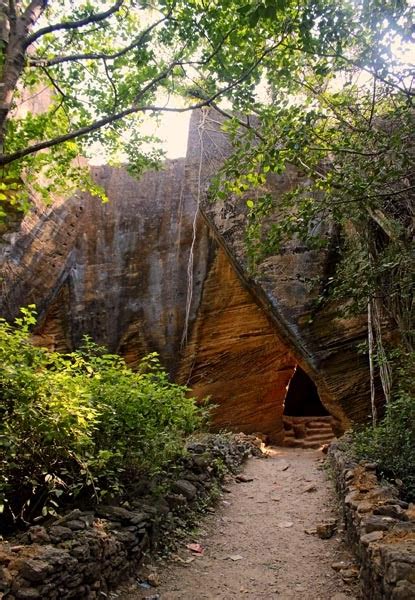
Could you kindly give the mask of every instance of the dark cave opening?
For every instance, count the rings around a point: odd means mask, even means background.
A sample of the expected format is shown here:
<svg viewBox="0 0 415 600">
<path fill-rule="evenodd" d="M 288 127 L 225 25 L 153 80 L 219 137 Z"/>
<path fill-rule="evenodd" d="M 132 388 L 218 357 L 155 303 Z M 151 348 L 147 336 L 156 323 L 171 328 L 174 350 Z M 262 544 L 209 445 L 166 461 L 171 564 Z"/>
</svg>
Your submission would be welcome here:
<svg viewBox="0 0 415 600">
<path fill-rule="evenodd" d="M 284 403 L 284 415 L 292 417 L 325 416 L 329 416 L 328 412 L 321 401 L 315 384 L 309 376 L 297 365 L 294 373 L 287 387 L 287 392 Z"/>
</svg>

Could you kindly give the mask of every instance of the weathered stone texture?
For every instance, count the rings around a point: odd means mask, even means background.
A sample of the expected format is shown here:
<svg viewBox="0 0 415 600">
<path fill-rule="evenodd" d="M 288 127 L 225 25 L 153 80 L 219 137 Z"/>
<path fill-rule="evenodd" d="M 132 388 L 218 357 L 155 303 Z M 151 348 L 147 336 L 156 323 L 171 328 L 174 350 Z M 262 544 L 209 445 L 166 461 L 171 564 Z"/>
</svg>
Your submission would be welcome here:
<svg viewBox="0 0 415 600">
<path fill-rule="evenodd" d="M 361 565 L 360 576 L 362 596 L 365 600 L 412 600 L 415 596 L 415 507 L 400 500 L 398 489 L 390 485 L 381 484 L 376 475 L 376 465 L 369 463 L 358 464 L 350 459 L 336 443 L 329 448 L 329 455 L 335 476 L 336 485 L 341 501 L 348 539 Z"/>
<path fill-rule="evenodd" d="M 87 512 L 76 509 L 49 525 L 32 527 L 16 541 L 0 542 L 0 598 L 7 600 L 37 599 L 42 600 L 93 600 L 109 596 L 107 592 L 130 574 L 135 573 L 145 551 L 157 544 L 168 546 L 174 537 L 175 528 L 183 525 L 184 521 L 194 509 L 197 500 L 209 503 L 211 489 L 218 486 L 224 475 L 224 471 L 216 469 L 217 459 L 231 471 L 236 471 L 247 457 L 259 452 L 253 439 L 240 435 L 232 438 L 221 436 L 207 436 L 189 445 L 186 457 L 178 461 L 174 473 L 178 479 L 164 482 L 171 492 L 162 497 L 145 496 L 131 500 L 133 508 L 114 506 L 100 506 L 94 511 Z"/>
<path fill-rule="evenodd" d="M 212 176 L 216 173 L 231 150 L 228 140 L 220 129 L 221 118 L 211 112 L 207 117 L 193 116 L 194 121 L 203 123 L 207 131 L 201 140 L 195 123 L 190 132 L 187 160 L 189 172 L 194 173 L 202 160 L 202 184 L 194 178 L 190 182 L 194 195 L 198 188 L 202 188 L 201 207 L 205 218 L 218 241 L 226 250 L 235 270 L 274 324 L 278 332 L 295 355 L 304 370 L 310 375 L 317 385 L 320 396 L 325 406 L 338 421 L 337 427 L 346 428 L 351 420 L 364 421 L 370 413 L 366 358 L 359 355 L 355 346 L 366 338 L 366 323 L 364 318 L 344 319 L 340 314 L 339 307 L 333 303 L 327 304 L 321 309 L 316 308 L 315 301 L 321 292 L 328 276 L 333 272 L 335 256 L 332 250 L 333 243 L 329 243 L 327 250 L 310 250 L 295 238 L 282 247 L 281 251 L 258 264 L 255 272 L 251 275 L 245 241 L 245 227 L 247 220 L 246 198 L 233 198 L 212 204 L 207 193 Z M 280 200 L 283 194 L 298 185 L 307 186 L 308 179 L 289 166 L 284 174 L 270 176 L 264 189 L 274 197 L 276 209 L 267 219 L 268 225 L 281 217 Z M 335 239 L 335 233 L 329 224 L 322 222 L 314 227 L 330 241 Z"/>
<path fill-rule="evenodd" d="M 111 201 L 106 204 L 81 192 L 66 202 L 58 201 L 50 208 L 39 206 L 23 220 L 20 230 L 6 237 L 1 250 L 2 291 L 0 314 L 11 320 L 16 316 L 19 306 L 36 303 L 41 318 L 34 340 L 60 351 L 78 346 L 84 334 L 122 354 L 133 367 L 148 352 L 157 351 L 172 376 L 190 384 L 198 396 L 210 395 L 217 407 L 215 424 L 248 431 L 262 430 L 278 441 L 282 439 L 282 407 L 287 383 L 296 363 L 316 382 L 321 400 L 334 418 L 337 431 L 346 428 L 351 420 L 365 420 L 370 411 L 366 360 L 356 352 L 356 345 L 367 336 L 364 319 L 341 319 L 335 305 L 316 311 L 313 302 L 334 265 L 332 253 L 311 251 L 294 240 L 279 253 L 265 260 L 254 277 L 249 272 L 244 242 L 246 207 L 244 199 L 212 204 L 205 198 L 209 182 L 231 150 L 227 139 L 219 129 L 220 119 L 207 116 L 204 128 L 200 126 L 201 113 L 195 113 L 190 130 L 187 158 L 168 162 L 160 173 L 146 173 L 138 182 L 123 169 L 93 167 L 93 177 L 104 187 Z M 272 177 L 267 185 L 276 198 L 303 179 L 290 167 L 284 175 Z M 321 283 L 310 292 L 306 279 L 314 278 Z M 320 229 L 330 237 L 330 228 L 323 224 Z M 200 203 L 202 212 L 195 214 Z"/>
<path fill-rule="evenodd" d="M 274 326 L 256 303 L 251 293 L 243 287 L 226 255 L 213 239 L 204 220 L 195 216 L 197 203 L 188 190 L 189 173 L 185 174 L 185 162 L 180 160 L 168 162 L 163 173 L 147 173 L 138 183 L 123 170 L 100 167 L 94 168 L 94 176 L 107 192 L 111 202 L 105 204 L 84 194 L 60 204 L 40 218 L 34 214 L 28 217 L 4 261 L 4 290 L 2 313 L 12 319 L 19 306 L 31 302 L 38 306 L 41 318 L 34 337 L 35 342 L 61 351 L 76 347 L 85 334 L 121 353 L 133 367 L 142 356 L 151 351 L 158 351 L 165 366 L 184 383 L 190 384 L 198 398 L 209 396 L 218 407 L 214 418 L 216 426 L 249 432 L 262 431 L 276 441 L 283 440 L 282 415 L 286 386 L 293 372 L 296 361 Z M 188 289 L 190 267 L 192 286 Z"/>
<path fill-rule="evenodd" d="M 189 254 L 193 233 L 194 201 L 185 191 L 184 160 L 168 161 L 161 173 L 147 173 L 138 181 L 129 176 L 125 170 L 106 167 L 94 167 L 93 172 L 95 180 L 104 187 L 110 200 L 106 205 L 84 193 L 61 204 L 41 217 L 30 215 L 24 222 L 20 233 L 15 235 L 14 243 L 3 256 L 3 293 L 0 312 L 9 319 L 15 317 L 19 306 L 33 303 L 37 305 L 41 319 L 37 332 L 38 341 L 59 349 L 77 347 L 84 334 L 124 355 L 129 363 L 134 365 L 145 353 L 159 351 L 162 361 L 172 373 L 177 369 L 185 318 Z M 199 220 L 196 225 L 197 242 L 193 248 L 193 282 L 189 316 L 189 328 L 193 323 L 200 298 L 200 293 L 208 265 L 208 238 L 206 225 Z"/>
<path fill-rule="evenodd" d="M 294 371 L 296 360 L 278 335 L 275 328 L 247 290 L 242 286 L 224 251 L 219 249 L 204 285 L 202 300 L 196 323 L 181 365 L 181 377 L 188 382 L 195 394 L 201 398 L 210 396 L 217 407 L 214 413 L 214 423 L 215 427 L 248 432 L 262 432 L 275 442 L 282 442 L 284 437 L 282 421 L 283 405 L 287 385 Z"/>
</svg>

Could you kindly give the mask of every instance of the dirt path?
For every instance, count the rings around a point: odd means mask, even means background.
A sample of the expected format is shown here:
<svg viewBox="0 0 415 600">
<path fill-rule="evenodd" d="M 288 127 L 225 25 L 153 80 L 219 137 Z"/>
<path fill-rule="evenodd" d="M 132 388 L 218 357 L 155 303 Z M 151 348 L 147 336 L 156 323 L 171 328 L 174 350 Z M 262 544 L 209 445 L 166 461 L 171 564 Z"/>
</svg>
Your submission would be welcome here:
<svg viewBox="0 0 415 600">
<path fill-rule="evenodd" d="M 145 591 L 136 581 L 111 597 L 121 600 L 139 600 L 146 598 L 165 600 L 234 600 L 238 599 L 261 600 L 277 599 L 282 600 L 349 600 L 358 598 L 355 583 L 345 583 L 344 579 L 351 571 L 336 572 L 331 565 L 344 561 L 349 568 L 352 560 L 338 533 L 329 539 L 322 539 L 312 533 L 318 523 L 337 517 L 336 504 L 331 485 L 321 465 L 322 454 L 316 451 L 274 448 L 267 459 L 250 459 L 242 475 L 254 481 L 238 483 L 234 481 L 226 484 L 228 492 L 223 494 L 216 512 L 205 520 L 196 534 L 187 541 L 201 544 L 205 550 L 203 556 L 197 556 L 184 546 L 179 553 L 164 563 L 153 562 L 150 568 L 160 586 Z"/>
</svg>

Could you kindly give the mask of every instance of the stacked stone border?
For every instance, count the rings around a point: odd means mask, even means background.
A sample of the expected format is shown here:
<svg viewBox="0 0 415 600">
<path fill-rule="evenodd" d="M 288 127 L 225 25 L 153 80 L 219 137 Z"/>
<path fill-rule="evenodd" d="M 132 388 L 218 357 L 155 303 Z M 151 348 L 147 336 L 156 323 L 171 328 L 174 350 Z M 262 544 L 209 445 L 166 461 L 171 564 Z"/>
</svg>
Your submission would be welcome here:
<svg viewBox="0 0 415 600">
<path fill-rule="evenodd" d="M 235 472 L 248 456 L 260 453 L 257 447 L 258 442 L 251 437 L 241 434 L 234 436 L 210 435 L 188 444 L 186 456 L 177 463 L 172 471 L 175 475 L 169 481 L 165 494 L 130 501 L 129 508 L 122 506 L 100 506 L 93 512 L 76 509 L 48 525 L 33 526 L 20 537 L 0 544 L 0 600 L 54 600 L 59 599 L 94 600 L 108 598 L 108 591 L 136 572 L 147 551 L 156 549 L 161 540 L 168 544 L 174 537 L 175 528 L 196 510 L 210 503 L 217 496 L 220 482 L 228 471 Z"/>
<path fill-rule="evenodd" d="M 399 498 L 399 491 L 397 487 L 380 481 L 376 473 L 376 464 L 365 462 L 358 463 L 348 455 L 346 442 L 339 441 L 331 445 L 328 455 L 341 505 L 344 518 L 347 538 L 360 563 L 360 577 L 362 596 L 365 600 L 415 600 L 415 505 L 406 503 Z"/>
</svg>

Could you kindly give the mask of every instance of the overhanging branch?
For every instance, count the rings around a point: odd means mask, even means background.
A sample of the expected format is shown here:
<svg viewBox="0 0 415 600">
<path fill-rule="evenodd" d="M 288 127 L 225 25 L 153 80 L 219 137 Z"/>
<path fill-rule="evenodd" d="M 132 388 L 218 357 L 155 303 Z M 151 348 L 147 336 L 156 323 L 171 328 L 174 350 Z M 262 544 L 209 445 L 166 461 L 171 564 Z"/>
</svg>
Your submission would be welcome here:
<svg viewBox="0 0 415 600">
<path fill-rule="evenodd" d="M 176 108 L 152 105 L 139 105 L 138 102 L 149 89 L 167 77 L 175 66 L 186 64 L 186 61 L 175 61 L 169 65 L 167 69 L 161 73 L 148 84 L 137 95 L 134 104 L 130 107 L 122 111 L 98 119 L 89 125 L 79 128 L 65 134 L 32 145 L 10 154 L 6 155 L 0 155 L 0 166 L 4 166 L 27 156 L 58 145 L 74 139 L 82 137 L 109 124 L 120 120 L 132 114 L 138 113 L 155 112 L 171 112 L 180 113 L 187 112 L 207 106 L 212 105 L 216 99 L 231 91 L 247 79 L 259 64 L 280 45 L 281 41 L 265 49 L 257 60 L 238 78 L 206 99 L 188 107 L 180 108 Z"/>
<path fill-rule="evenodd" d="M 61 30 L 71 30 L 78 29 L 88 24 L 101 22 L 117 12 L 121 7 L 125 0 L 117 0 L 114 5 L 107 10 L 100 13 L 94 13 L 85 18 L 74 21 L 63 22 L 50 25 L 40 29 L 37 31 L 26 37 L 24 47 L 26 48 L 32 44 L 41 37 L 46 34 Z"/>
<path fill-rule="evenodd" d="M 68 62 L 74 62 L 84 60 L 114 60 L 123 56 L 134 49 L 141 46 L 151 31 L 169 18 L 170 12 L 169 15 L 163 17 L 153 23 L 142 32 L 134 42 L 114 53 L 82 53 L 52 58 L 54 59 L 31 59 L 27 62 L 29 66 L 51 67 Z"/>
</svg>

